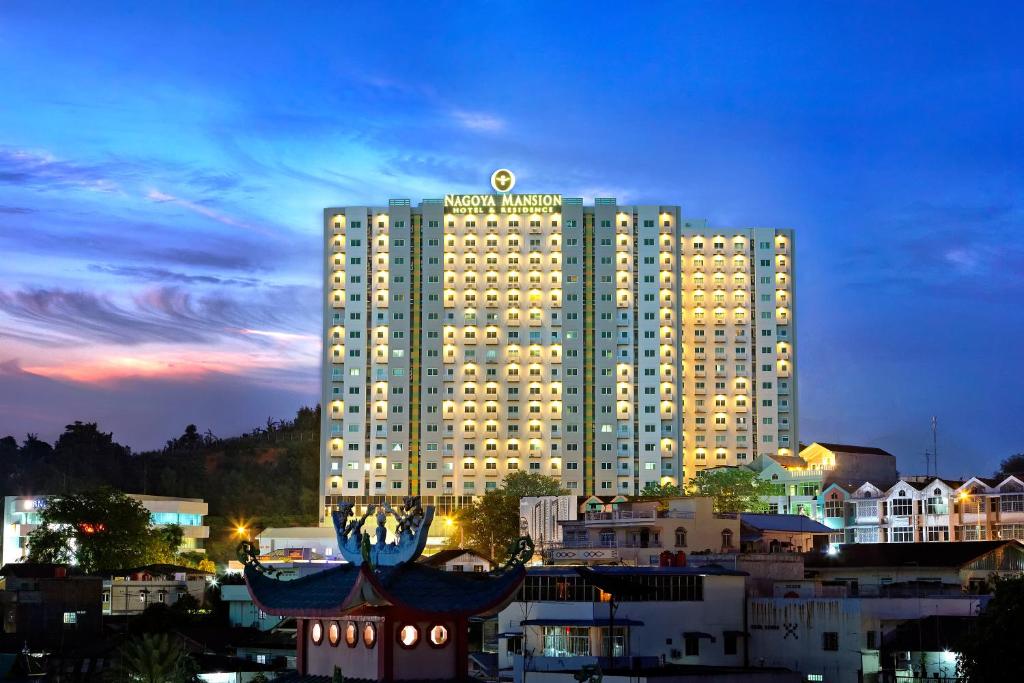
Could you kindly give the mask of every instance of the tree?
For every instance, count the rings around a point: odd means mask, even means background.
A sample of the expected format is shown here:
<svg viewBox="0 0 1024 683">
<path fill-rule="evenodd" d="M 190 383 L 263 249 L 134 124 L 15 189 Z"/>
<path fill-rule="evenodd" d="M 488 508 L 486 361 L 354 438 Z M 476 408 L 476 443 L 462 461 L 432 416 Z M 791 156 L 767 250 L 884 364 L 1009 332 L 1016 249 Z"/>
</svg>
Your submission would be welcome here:
<svg viewBox="0 0 1024 683">
<path fill-rule="evenodd" d="M 198 680 L 198 667 L 195 661 L 185 650 L 179 640 L 167 633 L 146 633 L 127 642 L 119 650 L 116 663 L 110 672 L 110 681 L 122 681 L 126 680 L 139 683 L 189 683 Z"/>
<path fill-rule="evenodd" d="M 460 510 L 457 516 L 457 523 L 461 528 L 462 545 L 495 560 L 503 559 L 508 549 L 521 534 L 519 504 L 521 497 L 562 495 L 566 493 L 555 479 L 544 475 L 515 472 L 506 477 L 501 488 L 489 491 L 470 506 Z"/>
<path fill-rule="evenodd" d="M 726 467 L 700 471 L 687 483 L 687 494 L 697 496 L 707 496 L 713 498 L 715 512 L 766 512 L 768 508 L 766 498 L 774 490 L 771 482 L 759 478 L 755 472 L 741 468 Z"/>
<path fill-rule="evenodd" d="M 1017 453 L 1008 457 L 1001 461 L 999 470 L 995 473 L 994 478 L 1001 480 L 1011 475 L 1020 475 L 1024 474 L 1024 453 Z"/>
<path fill-rule="evenodd" d="M 642 497 L 673 497 L 682 495 L 682 491 L 679 486 L 669 483 L 661 483 L 649 482 L 641 491 L 639 495 Z"/>
<path fill-rule="evenodd" d="M 77 563 L 86 572 L 121 569 L 157 562 L 174 562 L 178 545 L 171 545 L 176 540 L 180 544 L 181 528 L 161 528 L 152 526 L 149 511 L 138 501 L 110 488 L 100 488 L 93 491 L 51 499 L 40 514 L 40 524 L 29 536 L 30 551 L 29 560 L 34 562 Z"/>
<path fill-rule="evenodd" d="M 993 597 L 976 619 L 974 627 L 960 644 L 958 662 L 959 674 L 966 683 L 1010 683 L 1024 680 L 1024 659 L 1018 658 L 1019 639 L 1017 635 L 1020 617 L 1024 610 L 1024 577 L 996 578 Z"/>
</svg>

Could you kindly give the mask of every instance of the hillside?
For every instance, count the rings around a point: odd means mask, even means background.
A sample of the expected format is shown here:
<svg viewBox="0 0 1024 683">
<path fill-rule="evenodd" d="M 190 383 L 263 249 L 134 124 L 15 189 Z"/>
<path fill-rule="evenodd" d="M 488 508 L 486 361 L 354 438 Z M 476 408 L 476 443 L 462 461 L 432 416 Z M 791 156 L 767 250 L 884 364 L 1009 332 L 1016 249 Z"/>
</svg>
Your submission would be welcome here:
<svg viewBox="0 0 1024 683">
<path fill-rule="evenodd" d="M 301 408 L 293 420 L 271 421 L 241 436 L 222 438 L 189 425 L 179 437 L 169 440 L 162 450 L 135 453 L 115 441 L 111 433 L 103 433 L 95 423 L 74 422 L 52 446 L 29 434 L 20 445 L 12 435 L 0 439 L 0 491 L 3 495 L 56 494 L 106 485 L 128 492 L 206 499 L 209 504 L 211 536 L 207 551 L 215 561 L 222 562 L 232 557 L 237 540 L 231 532 L 240 521 L 253 530 L 272 525 L 315 524 L 317 518 L 318 440 L 320 413 L 318 408 Z"/>
</svg>

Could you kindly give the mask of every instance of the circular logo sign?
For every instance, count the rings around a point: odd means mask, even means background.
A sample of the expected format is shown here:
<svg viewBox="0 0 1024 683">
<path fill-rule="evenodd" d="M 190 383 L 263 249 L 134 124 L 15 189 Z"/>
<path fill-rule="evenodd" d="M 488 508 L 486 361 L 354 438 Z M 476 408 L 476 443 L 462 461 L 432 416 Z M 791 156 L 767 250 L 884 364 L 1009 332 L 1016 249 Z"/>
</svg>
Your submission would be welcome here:
<svg viewBox="0 0 1024 683">
<path fill-rule="evenodd" d="M 497 169 L 492 175 L 490 180 L 491 185 L 494 190 L 502 193 L 511 191 L 515 184 L 515 176 L 509 169 Z"/>
</svg>

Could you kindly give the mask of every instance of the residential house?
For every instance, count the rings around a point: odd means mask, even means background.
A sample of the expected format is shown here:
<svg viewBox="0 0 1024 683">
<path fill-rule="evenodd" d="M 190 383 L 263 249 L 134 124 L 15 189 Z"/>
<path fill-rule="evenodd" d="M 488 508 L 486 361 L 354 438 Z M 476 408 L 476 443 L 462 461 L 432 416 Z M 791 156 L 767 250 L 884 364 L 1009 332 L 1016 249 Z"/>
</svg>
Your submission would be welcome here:
<svg viewBox="0 0 1024 683">
<path fill-rule="evenodd" d="M 456 572 L 486 572 L 491 570 L 492 564 L 489 559 L 470 549 L 446 549 L 429 556 L 422 556 L 416 561 L 431 567 Z"/>
<path fill-rule="evenodd" d="M 212 573 L 195 568 L 169 564 L 154 564 L 115 572 L 103 580 L 103 613 L 115 615 L 122 614 L 139 614 L 152 604 L 173 605 L 186 594 L 191 596 L 199 604 L 203 604 L 207 583 Z"/>
<path fill-rule="evenodd" d="M 563 543 L 546 549 L 544 556 L 546 562 L 560 564 L 595 564 L 620 563 L 638 566 L 658 564 L 663 551 L 680 557 L 695 552 L 737 552 L 739 548 L 739 523 L 737 515 L 713 513 L 713 499 L 706 497 L 677 497 L 662 499 L 633 499 L 599 505 L 585 500 L 580 519 L 563 521 Z"/>
<path fill-rule="evenodd" d="M 788 515 L 774 514 L 740 513 L 739 518 L 740 523 L 741 541 L 740 546 L 743 553 L 813 552 L 825 552 L 828 547 L 831 529 L 803 515 L 792 514 Z"/>
</svg>

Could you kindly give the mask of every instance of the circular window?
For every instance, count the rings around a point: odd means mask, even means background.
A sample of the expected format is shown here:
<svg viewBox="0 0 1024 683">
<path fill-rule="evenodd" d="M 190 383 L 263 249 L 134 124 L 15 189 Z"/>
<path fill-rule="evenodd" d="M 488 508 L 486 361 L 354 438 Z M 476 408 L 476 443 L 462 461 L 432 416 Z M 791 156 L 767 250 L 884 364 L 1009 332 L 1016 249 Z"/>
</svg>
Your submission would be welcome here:
<svg viewBox="0 0 1024 683">
<path fill-rule="evenodd" d="M 336 646 L 339 644 L 341 635 L 341 628 L 338 622 L 331 622 L 328 627 L 328 641 L 331 646 Z"/>
<path fill-rule="evenodd" d="M 376 629 L 373 623 L 368 622 L 364 624 L 362 634 L 364 645 L 368 648 L 373 648 L 375 645 L 377 636 Z"/>
<path fill-rule="evenodd" d="M 444 626 L 439 624 L 432 627 L 429 633 L 429 638 L 431 645 L 438 647 L 442 647 L 447 643 L 448 637 L 448 629 Z"/>
<path fill-rule="evenodd" d="M 398 635 L 398 640 L 401 645 L 406 648 L 413 648 L 418 642 L 420 637 L 418 628 L 412 624 L 406 625 L 401 628 Z"/>
<path fill-rule="evenodd" d="M 347 622 L 345 629 L 345 642 L 350 647 L 355 647 L 358 640 L 358 630 L 356 624 L 353 622 Z"/>
<path fill-rule="evenodd" d="M 321 621 L 316 621 L 312 623 L 311 632 L 311 636 L 312 642 L 316 645 L 321 645 L 323 638 L 323 627 Z"/>
</svg>

